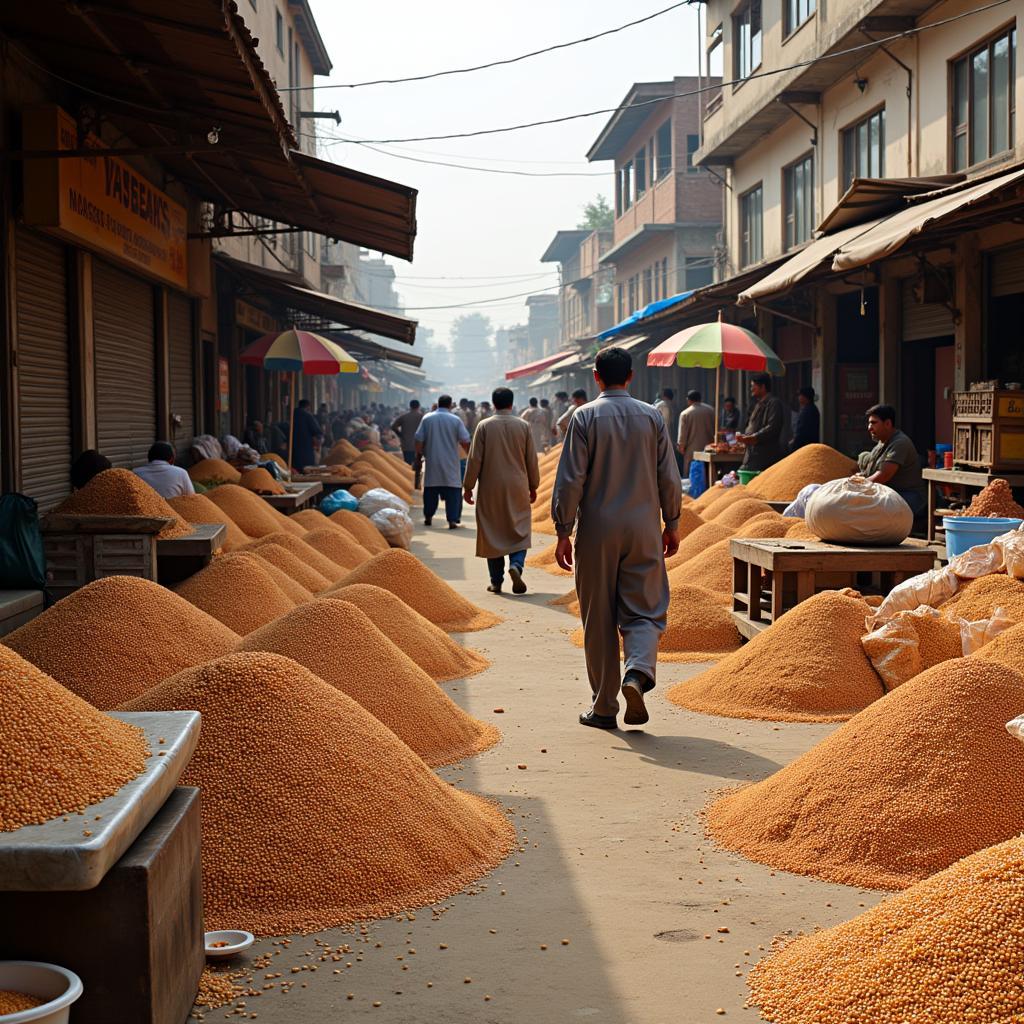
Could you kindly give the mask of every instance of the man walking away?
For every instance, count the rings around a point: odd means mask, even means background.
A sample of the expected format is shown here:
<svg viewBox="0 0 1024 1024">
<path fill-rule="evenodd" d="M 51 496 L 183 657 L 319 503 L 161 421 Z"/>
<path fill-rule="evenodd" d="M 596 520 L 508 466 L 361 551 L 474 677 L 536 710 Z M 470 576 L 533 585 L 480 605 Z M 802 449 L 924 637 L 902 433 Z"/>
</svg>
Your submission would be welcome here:
<svg viewBox="0 0 1024 1024">
<path fill-rule="evenodd" d="M 674 390 L 670 388 L 664 388 L 661 392 L 658 401 L 654 402 L 654 406 L 662 416 L 669 431 L 671 432 L 676 421 L 674 399 Z"/>
<path fill-rule="evenodd" d="M 554 436 L 555 426 L 555 420 L 554 411 L 551 407 L 548 399 L 540 399 L 540 407 L 545 417 L 544 423 L 545 427 L 545 436 L 542 449 L 545 452 L 549 450 Z"/>
<path fill-rule="evenodd" d="M 558 534 L 556 560 L 563 569 L 574 570 L 583 623 L 585 656 L 593 698 L 592 710 L 579 716 L 582 725 L 615 729 L 620 687 L 626 703 L 625 725 L 639 725 L 649 721 L 643 694 L 654 688 L 659 637 L 665 628 L 669 594 L 664 559 L 679 550 L 678 521 L 681 502 L 681 484 L 666 424 L 654 407 L 630 397 L 627 387 L 632 378 L 632 359 L 626 350 L 613 346 L 597 354 L 594 376 L 601 393 L 596 400 L 577 409 L 570 422 L 559 463 L 552 499 L 552 515 Z M 625 678 L 620 677 L 619 634 L 625 659 Z M 576 525 L 575 551 L 571 534 Z"/>
<path fill-rule="evenodd" d="M 537 397 L 530 397 L 528 406 L 521 415 L 522 419 L 528 423 L 532 434 L 535 449 L 539 451 L 543 450 L 546 427 L 546 413 L 540 408 Z"/>
<path fill-rule="evenodd" d="M 522 578 L 527 550 L 531 545 L 531 509 L 539 483 L 538 461 L 530 426 L 512 413 L 513 393 L 509 388 L 499 387 L 492 393 L 495 415 L 480 423 L 473 437 L 463 486 L 465 502 L 473 504 L 473 488 L 478 488 L 476 555 L 487 559 L 490 578 L 489 592 L 501 593 L 507 554 L 513 593 L 522 594 L 528 589 Z"/>
<path fill-rule="evenodd" d="M 677 450 L 684 462 L 682 473 L 687 474 L 695 452 L 704 450 L 706 446 L 715 440 L 715 418 L 714 409 L 703 402 L 701 393 L 695 389 L 687 393 L 688 407 L 680 414 L 678 424 Z"/>
<path fill-rule="evenodd" d="M 563 390 L 555 393 L 554 400 L 552 404 L 553 411 L 556 424 L 570 407 L 569 396 L 567 392 Z"/>
<path fill-rule="evenodd" d="M 792 437 L 788 447 L 791 452 L 810 444 L 819 442 L 820 434 L 820 414 L 815 404 L 815 393 L 813 387 L 804 387 L 799 390 L 798 395 L 799 410 L 797 414 Z"/>
<path fill-rule="evenodd" d="M 429 527 L 440 502 L 443 498 L 449 529 L 457 528 L 461 522 L 462 500 L 460 458 L 460 445 L 469 446 L 470 435 L 461 419 L 452 412 L 452 398 L 448 395 L 441 395 L 438 400 L 438 409 L 423 417 L 415 433 L 416 454 L 424 458 L 426 464 L 423 496 L 424 524 Z"/>
<path fill-rule="evenodd" d="M 767 373 L 758 373 L 751 378 L 750 392 L 755 404 L 751 411 L 745 432 L 736 434 L 737 440 L 747 446 L 741 469 L 763 471 L 780 460 L 784 456 L 780 440 L 787 414 L 783 402 L 771 393 L 772 379 Z"/>
<path fill-rule="evenodd" d="M 133 472 L 165 499 L 175 497 L 190 495 L 195 493 L 192 481 L 187 471 L 175 465 L 175 450 L 168 442 L 155 442 L 149 450 L 147 464 L 134 469 Z"/>
<path fill-rule="evenodd" d="M 411 466 L 415 464 L 416 458 L 416 432 L 423 417 L 419 400 L 414 399 L 409 402 L 409 410 L 395 419 L 391 424 L 391 428 L 398 437 L 401 444 L 403 457 L 406 463 Z"/>
<path fill-rule="evenodd" d="M 586 390 L 581 389 L 573 390 L 572 397 L 572 403 L 559 418 L 556 425 L 559 437 L 564 438 L 568 430 L 569 424 L 572 417 L 576 410 L 587 403 L 588 398 Z"/>
</svg>

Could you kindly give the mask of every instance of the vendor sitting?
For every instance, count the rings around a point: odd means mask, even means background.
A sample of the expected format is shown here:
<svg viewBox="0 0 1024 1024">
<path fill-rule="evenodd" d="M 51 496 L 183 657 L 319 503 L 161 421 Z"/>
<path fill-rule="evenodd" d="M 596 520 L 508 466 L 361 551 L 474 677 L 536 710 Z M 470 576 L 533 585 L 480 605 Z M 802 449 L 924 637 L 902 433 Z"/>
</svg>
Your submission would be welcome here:
<svg viewBox="0 0 1024 1024">
<path fill-rule="evenodd" d="M 194 494 L 194 487 L 187 471 L 174 465 L 175 457 L 174 447 L 165 442 L 155 442 L 148 451 L 148 464 L 135 468 L 133 472 L 160 494 L 164 499 Z"/>
<path fill-rule="evenodd" d="M 871 451 L 861 453 L 858 458 L 859 474 L 875 483 L 885 484 L 902 496 L 916 516 L 925 508 L 920 459 L 914 444 L 909 437 L 895 427 L 896 410 L 891 406 L 880 404 L 867 409 L 867 423 L 869 435 L 878 443 Z"/>
</svg>

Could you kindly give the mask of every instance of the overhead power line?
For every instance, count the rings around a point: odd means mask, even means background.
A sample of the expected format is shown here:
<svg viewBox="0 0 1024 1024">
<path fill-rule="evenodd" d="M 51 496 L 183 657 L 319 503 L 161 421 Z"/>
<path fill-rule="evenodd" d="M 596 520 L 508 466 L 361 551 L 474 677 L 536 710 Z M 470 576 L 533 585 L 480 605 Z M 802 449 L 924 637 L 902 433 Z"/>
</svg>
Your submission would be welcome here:
<svg viewBox="0 0 1024 1024">
<path fill-rule="evenodd" d="M 528 296 L 546 294 L 553 291 L 558 291 L 560 286 L 555 285 L 547 288 L 536 289 L 526 292 L 494 297 L 490 299 L 478 300 L 462 303 L 429 306 L 379 307 L 375 308 L 388 311 L 403 309 L 408 312 L 433 310 L 466 308 L 476 306 L 486 306 L 499 303 L 505 300 L 515 299 Z"/>
<path fill-rule="evenodd" d="M 995 0 L 988 4 L 930 24 L 901 31 L 866 43 L 743 77 L 639 102 L 502 127 L 416 137 L 353 139 L 354 143 L 362 145 L 376 145 L 457 139 L 507 133 L 624 111 L 663 102 L 668 99 L 685 98 L 718 91 L 747 82 L 814 66 L 837 58 L 867 51 L 875 51 L 889 44 L 945 26 L 1008 4 L 1012 0 Z"/>
<path fill-rule="evenodd" d="M 496 67 L 514 64 L 534 57 L 579 45 L 618 33 L 630 28 L 650 21 L 681 7 L 690 5 L 693 0 L 681 0 L 679 2 L 640 18 L 607 30 L 584 37 L 546 47 L 510 58 L 502 59 L 478 65 L 439 71 L 420 75 L 389 79 L 381 79 L 352 83 L 335 83 L 319 86 L 298 86 L 278 88 L 279 92 L 296 92 L 329 89 L 355 89 L 369 86 L 399 84 L 411 82 L 419 82 L 448 76 L 465 74 Z"/>
</svg>

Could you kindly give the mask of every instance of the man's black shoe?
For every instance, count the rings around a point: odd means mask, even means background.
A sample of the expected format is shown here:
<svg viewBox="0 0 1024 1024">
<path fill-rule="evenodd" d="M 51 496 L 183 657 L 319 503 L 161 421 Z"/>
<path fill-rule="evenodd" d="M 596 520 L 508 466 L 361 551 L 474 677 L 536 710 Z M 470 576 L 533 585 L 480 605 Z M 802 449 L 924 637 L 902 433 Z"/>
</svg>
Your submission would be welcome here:
<svg viewBox="0 0 1024 1024">
<path fill-rule="evenodd" d="M 527 592 L 527 587 L 525 583 L 522 579 L 522 572 L 515 566 L 510 566 L 509 571 L 509 575 L 512 581 L 512 589 L 514 594 L 523 594 Z"/>
<path fill-rule="evenodd" d="M 655 681 L 643 673 L 638 670 L 628 670 L 623 681 L 623 686 L 627 682 L 633 682 L 638 683 L 641 687 L 642 692 L 646 694 L 654 689 L 656 685 Z"/>
<path fill-rule="evenodd" d="M 606 730 L 612 730 L 617 728 L 616 718 L 612 716 L 599 715 L 592 711 L 579 714 L 579 722 L 583 725 Z"/>
<path fill-rule="evenodd" d="M 621 688 L 626 707 L 623 720 L 625 725 L 643 725 L 649 721 L 649 714 L 644 703 L 644 681 L 650 682 L 653 689 L 653 682 L 641 672 L 631 671 L 627 672 Z"/>
<path fill-rule="evenodd" d="M 432 518 L 430 517 L 425 517 L 424 522 L 425 527 L 430 527 L 432 523 Z"/>
</svg>

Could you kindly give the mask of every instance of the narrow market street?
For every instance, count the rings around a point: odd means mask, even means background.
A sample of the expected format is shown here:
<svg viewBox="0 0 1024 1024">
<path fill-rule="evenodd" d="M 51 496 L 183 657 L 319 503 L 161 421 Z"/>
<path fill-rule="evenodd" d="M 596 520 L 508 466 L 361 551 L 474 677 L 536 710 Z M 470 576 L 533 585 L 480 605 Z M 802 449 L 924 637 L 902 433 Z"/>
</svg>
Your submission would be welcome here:
<svg viewBox="0 0 1024 1024">
<path fill-rule="evenodd" d="M 834 727 L 731 720 L 686 713 L 662 699 L 667 685 L 700 671 L 700 666 L 665 665 L 649 704 L 653 718 L 646 728 L 605 733 L 576 724 L 587 694 L 582 652 L 567 640 L 578 621 L 547 603 L 570 588 L 568 580 L 528 568 L 526 597 L 487 595 L 484 563 L 474 558 L 473 510 L 467 507 L 462 531 L 418 527 L 412 550 L 461 594 L 507 620 L 493 629 L 457 638 L 492 659 L 492 668 L 469 680 L 444 684 L 444 689 L 470 713 L 501 728 L 503 738 L 498 747 L 440 772 L 456 785 L 500 801 L 516 822 L 522 846 L 494 872 L 444 904 L 366 926 L 366 933 L 337 930 L 290 940 L 259 940 L 241 967 L 270 952 L 269 966 L 251 971 L 255 989 L 279 971 L 294 987 L 240 1000 L 263 1024 L 316 1024 L 337 1019 L 368 1019 L 406 1024 L 534 1021 L 543 1024 L 582 1020 L 616 1024 L 703 1024 L 720 1018 L 758 1020 L 756 1010 L 744 1010 L 746 973 L 780 933 L 838 924 L 878 901 L 880 895 L 775 871 L 714 849 L 704 837 L 699 814 L 711 793 L 766 776 L 812 746 Z M 236 1014 L 229 1006 L 204 1012 L 207 1022 Z M 325 952 L 345 944 L 353 950 L 337 961 Z M 535 535 L 535 550 L 549 541 Z"/>
</svg>

